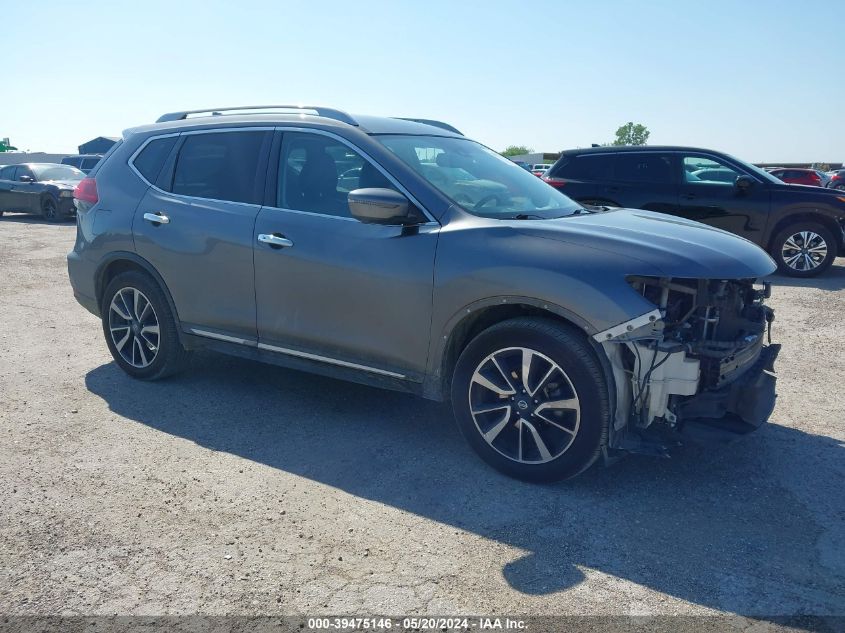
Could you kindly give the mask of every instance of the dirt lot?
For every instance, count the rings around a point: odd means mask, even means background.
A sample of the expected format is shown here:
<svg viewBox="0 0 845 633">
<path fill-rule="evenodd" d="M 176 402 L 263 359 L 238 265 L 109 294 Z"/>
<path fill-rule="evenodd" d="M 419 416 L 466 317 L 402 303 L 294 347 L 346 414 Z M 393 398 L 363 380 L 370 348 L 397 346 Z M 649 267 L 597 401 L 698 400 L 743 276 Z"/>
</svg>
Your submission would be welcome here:
<svg viewBox="0 0 845 633">
<path fill-rule="evenodd" d="M 210 354 L 197 356 L 192 371 L 163 383 L 132 382 L 111 361 L 97 320 L 75 303 L 66 277 L 65 254 L 73 246 L 74 225 L 47 225 L 34 218 L 6 216 L 0 226 L 0 614 L 306 613 L 411 614 L 493 613 L 502 614 L 845 614 L 845 352 L 841 339 L 845 306 L 845 259 L 821 279 L 801 283 L 776 277 L 774 337 L 785 345 L 778 365 L 780 398 L 771 425 L 744 441 L 722 450 L 682 449 L 670 460 L 630 457 L 610 468 L 596 467 L 573 482 L 550 486 L 525 485 L 496 474 L 477 459 L 460 438 L 445 407 L 411 397 Z"/>
</svg>

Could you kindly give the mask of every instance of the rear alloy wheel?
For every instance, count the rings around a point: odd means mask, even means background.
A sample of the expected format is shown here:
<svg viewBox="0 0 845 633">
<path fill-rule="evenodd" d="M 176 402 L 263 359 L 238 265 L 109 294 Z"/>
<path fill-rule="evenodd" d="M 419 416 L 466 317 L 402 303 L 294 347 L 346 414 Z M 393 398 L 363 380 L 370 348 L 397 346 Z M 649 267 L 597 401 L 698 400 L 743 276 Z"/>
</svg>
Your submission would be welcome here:
<svg viewBox="0 0 845 633">
<path fill-rule="evenodd" d="M 779 233 L 773 243 L 772 254 L 776 261 L 780 272 L 789 276 L 802 277 L 811 277 L 819 274 L 828 268 L 836 257 L 836 243 L 831 232 L 822 225 L 809 222 L 802 222 L 791 225 Z"/>
<path fill-rule="evenodd" d="M 189 355 L 179 341 L 176 323 L 164 294 L 154 280 L 144 273 L 133 271 L 119 274 L 109 283 L 103 296 L 101 311 L 103 329 L 108 347 L 117 364 L 130 376 L 144 380 L 155 380 L 175 373 L 182 368 Z"/>
<path fill-rule="evenodd" d="M 41 206 L 42 217 L 49 222 L 57 222 L 61 220 L 61 217 L 58 210 L 58 206 L 54 198 L 50 196 L 47 196 L 42 199 Z"/>
<path fill-rule="evenodd" d="M 452 382 L 452 404 L 458 424 L 464 436 L 480 456 L 491 465 L 510 476 L 531 481 L 553 481 L 575 476 L 593 463 L 606 439 L 609 418 L 607 389 L 603 374 L 594 353 L 582 335 L 573 329 L 550 320 L 535 318 L 517 318 L 492 326 L 471 341 L 458 360 Z"/>
</svg>

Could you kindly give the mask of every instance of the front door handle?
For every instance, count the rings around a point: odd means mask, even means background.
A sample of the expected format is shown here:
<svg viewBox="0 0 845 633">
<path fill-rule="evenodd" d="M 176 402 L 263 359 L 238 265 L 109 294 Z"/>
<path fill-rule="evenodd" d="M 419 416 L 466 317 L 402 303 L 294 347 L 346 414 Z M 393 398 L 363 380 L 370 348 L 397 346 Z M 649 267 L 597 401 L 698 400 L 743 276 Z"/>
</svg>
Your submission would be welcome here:
<svg viewBox="0 0 845 633">
<path fill-rule="evenodd" d="M 258 234 L 257 238 L 259 242 L 266 243 L 274 248 L 293 247 L 293 242 L 277 232 L 273 234 Z"/>
<path fill-rule="evenodd" d="M 143 218 L 147 221 L 151 222 L 155 225 L 162 224 L 169 224 L 170 220 L 167 216 L 160 212 L 154 213 L 144 213 Z"/>
</svg>

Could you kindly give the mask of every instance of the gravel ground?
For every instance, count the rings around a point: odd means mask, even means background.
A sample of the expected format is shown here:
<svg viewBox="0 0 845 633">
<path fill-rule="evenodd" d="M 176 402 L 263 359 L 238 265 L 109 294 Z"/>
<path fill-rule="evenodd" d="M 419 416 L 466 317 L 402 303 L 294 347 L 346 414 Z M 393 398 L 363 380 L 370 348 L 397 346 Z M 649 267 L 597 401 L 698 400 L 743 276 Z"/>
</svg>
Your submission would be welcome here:
<svg viewBox="0 0 845 633">
<path fill-rule="evenodd" d="M 552 486 L 525 485 L 492 472 L 463 444 L 446 407 L 407 396 L 212 354 L 197 355 L 190 372 L 161 383 L 134 382 L 112 364 L 97 320 L 75 303 L 67 279 L 64 256 L 74 242 L 74 225 L 49 225 L 27 216 L 6 216 L 0 222 L 0 613 L 11 614 L 668 614 L 845 614 L 845 406 L 842 313 L 845 308 L 845 259 L 819 280 L 774 279 L 775 338 L 784 345 L 779 362 L 779 400 L 771 425 L 741 442 L 720 450 L 685 448 L 666 460 L 630 456 L 609 468 L 596 467 L 574 481 Z"/>
</svg>

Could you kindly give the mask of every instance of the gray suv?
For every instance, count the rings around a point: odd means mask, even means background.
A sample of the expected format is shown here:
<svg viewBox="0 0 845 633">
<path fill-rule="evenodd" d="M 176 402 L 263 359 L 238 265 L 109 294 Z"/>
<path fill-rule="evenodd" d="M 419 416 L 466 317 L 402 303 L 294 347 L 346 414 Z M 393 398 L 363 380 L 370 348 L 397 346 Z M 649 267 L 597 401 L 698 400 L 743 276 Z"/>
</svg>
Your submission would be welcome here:
<svg viewBox="0 0 845 633">
<path fill-rule="evenodd" d="M 264 106 L 166 114 L 154 125 L 130 129 L 76 189 L 77 239 L 67 263 L 77 301 L 102 320 L 104 338 L 118 366 L 143 381 L 164 378 L 183 367 L 192 349 L 209 349 L 441 400 L 450 400 L 462 434 L 485 461 L 511 476 L 544 482 L 577 475 L 601 456 L 609 458 L 622 451 L 661 453 L 680 439 L 721 440 L 736 438 L 764 424 L 775 406 L 773 365 L 779 346 L 766 343 L 773 313 L 764 303 L 770 287 L 756 280 L 775 271 L 773 260 L 755 244 L 721 230 L 648 211 L 587 208 L 447 124 L 435 121 L 355 116 L 323 107 Z"/>
</svg>

